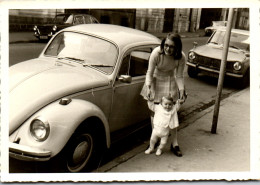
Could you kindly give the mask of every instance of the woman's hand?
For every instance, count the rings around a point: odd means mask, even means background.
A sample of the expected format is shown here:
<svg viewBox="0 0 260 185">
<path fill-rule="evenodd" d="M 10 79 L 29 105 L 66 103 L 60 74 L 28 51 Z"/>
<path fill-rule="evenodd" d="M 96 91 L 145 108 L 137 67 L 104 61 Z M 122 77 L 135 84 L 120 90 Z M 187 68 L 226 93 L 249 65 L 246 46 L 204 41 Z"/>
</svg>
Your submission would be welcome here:
<svg viewBox="0 0 260 185">
<path fill-rule="evenodd" d="M 151 86 L 152 85 L 147 85 L 147 97 L 149 101 L 153 101 L 152 93 Z"/>
<path fill-rule="evenodd" d="M 180 102 L 181 104 L 185 102 L 187 97 L 187 95 L 184 89 L 179 91 L 180 95 Z"/>
</svg>

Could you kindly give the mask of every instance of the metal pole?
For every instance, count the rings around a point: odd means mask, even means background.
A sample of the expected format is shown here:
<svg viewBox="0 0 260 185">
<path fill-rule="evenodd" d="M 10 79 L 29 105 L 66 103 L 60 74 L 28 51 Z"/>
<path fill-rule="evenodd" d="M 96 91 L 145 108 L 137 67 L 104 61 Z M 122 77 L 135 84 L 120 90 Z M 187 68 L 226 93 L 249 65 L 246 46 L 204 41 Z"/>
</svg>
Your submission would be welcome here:
<svg viewBox="0 0 260 185">
<path fill-rule="evenodd" d="M 230 8 L 229 11 L 228 17 L 228 21 L 225 36 L 223 49 L 220 70 L 218 84 L 217 89 L 217 93 L 214 110 L 213 120 L 212 124 L 211 133 L 215 134 L 216 132 L 218 119 L 219 109 L 220 102 L 223 85 L 224 78 L 225 74 L 226 66 L 226 62 L 228 53 L 229 43 L 230 38 L 231 30 L 233 19 L 233 12 L 234 12 L 233 8 Z"/>
</svg>

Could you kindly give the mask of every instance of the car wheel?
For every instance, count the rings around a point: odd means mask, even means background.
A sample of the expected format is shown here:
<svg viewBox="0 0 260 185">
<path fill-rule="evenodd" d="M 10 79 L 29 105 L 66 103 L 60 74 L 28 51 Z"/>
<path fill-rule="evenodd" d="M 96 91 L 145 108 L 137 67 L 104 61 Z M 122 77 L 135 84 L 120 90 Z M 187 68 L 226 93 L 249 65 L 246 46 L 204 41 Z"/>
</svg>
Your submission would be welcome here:
<svg viewBox="0 0 260 185">
<path fill-rule="evenodd" d="M 208 30 L 206 31 L 205 32 L 205 36 L 210 36 L 212 33 L 212 31 Z"/>
<path fill-rule="evenodd" d="M 198 71 L 194 68 L 190 66 L 188 66 L 187 71 L 187 72 L 189 76 L 189 77 L 193 78 L 197 77 L 198 73 Z"/>
<path fill-rule="evenodd" d="M 81 133 L 76 135 L 73 139 L 71 143 L 70 150 L 67 156 L 67 169 L 71 172 L 78 172 L 84 169 L 90 158 L 93 153 L 94 143 L 94 139 L 92 135 L 88 133 Z"/>
<path fill-rule="evenodd" d="M 237 87 L 243 89 L 249 86 L 250 82 L 250 74 L 249 70 L 248 70 L 243 77 L 243 78 L 237 81 Z"/>
<path fill-rule="evenodd" d="M 98 133 L 98 130 L 88 127 L 80 127 L 73 135 L 69 142 L 67 147 L 66 148 L 65 153 L 66 158 L 65 160 L 67 171 L 72 172 L 90 171 L 96 168 L 100 161 L 102 152 L 100 151 L 105 148 L 104 147 L 103 143 L 104 143 L 101 136 L 99 136 L 103 134 Z"/>
</svg>

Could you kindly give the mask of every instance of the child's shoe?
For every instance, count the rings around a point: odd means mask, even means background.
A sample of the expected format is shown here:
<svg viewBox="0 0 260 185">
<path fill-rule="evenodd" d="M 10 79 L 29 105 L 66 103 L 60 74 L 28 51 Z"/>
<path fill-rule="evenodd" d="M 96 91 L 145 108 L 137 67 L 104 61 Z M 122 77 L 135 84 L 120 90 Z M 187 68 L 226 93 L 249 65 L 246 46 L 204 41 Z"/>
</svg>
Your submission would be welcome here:
<svg viewBox="0 0 260 185">
<path fill-rule="evenodd" d="M 149 154 L 153 152 L 153 149 L 149 147 L 145 152 L 145 154 Z"/>
<path fill-rule="evenodd" d="M 157 149 L 156 154 L 158 156 L 160 156 L 162 154 L 162 150 L 161 149 Z"/>
</svg>

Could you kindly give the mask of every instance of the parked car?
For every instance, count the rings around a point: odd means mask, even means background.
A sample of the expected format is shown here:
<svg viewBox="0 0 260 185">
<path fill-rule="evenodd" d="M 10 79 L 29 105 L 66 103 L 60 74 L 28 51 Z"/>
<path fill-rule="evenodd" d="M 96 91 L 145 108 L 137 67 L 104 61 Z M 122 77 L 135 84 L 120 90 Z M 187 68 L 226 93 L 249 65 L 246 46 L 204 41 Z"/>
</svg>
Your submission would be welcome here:
<svg viewBox="0 0 260 185">
<path fill-rule="evenodd" d="M 35 25 L 33 29 L 34 31 L 34 36 L 36 37 L 40 40 L 46 40 L 51 38 L 54 34 L 62 29 L 75 25 L 82 24 L 86 24 L 99 23 L 99 22 L 96 18 L 91 15 L 85 14 L 57 14 L 53 20 L 49 23 L 41 25 Z"/>
<path fill-rule="evenodd" d="M 187 71 L 189 76 L 193 78 L 197 76 L 200 72 L 218 77 L 220 69 L 221 62 L 223 49 L 223 45 L 226 29 L 222 28 L 215 31 L 209 39 L 206 44 L 201 46 L 195 47 L 189 51 L 188 55 L 187 66 L 188 66 Z M 239 87 L 243 88 L 249 85 L 250 77 L 250 41 L 249 43 L 250 36 L 249 31 L 244 30 L 232 29 L 230 39 L 227 58 L 226 71 L 225 75 L 236 79 L 237 83 Z"/>
<path fill-rule="evenodd" d="M 50 40 L 38 58 L 19 63 L 10 67 L 9 115 L 9 154 L 11 158 L 28 161 L 46 161 L 61 162 L 58 166 L 63 168 L 70 172 L 77 172 L 91 169 L 105 149 L 109 148 L 112 142 L 148 124 L 149 112 L 147 105 L 140 93 L 145 80 L 145 76 L 148 66 L 148 59 L 152 50 L 160 44 L 160 40 L 152 35 L 135 29 L 113 25 L 103 24 L 85 24 L 67 28 L 60 31 Z"/>
<path fill-rule="evenodd" d="M 212 25 L 210 27 L 206 27 L 205 30 L 205 34 L 206 36 L 210 36 L 213 32 L 219 28 L 222 28 L 227 26 L 227 21 L 212 21 Z"/>
</svg>

